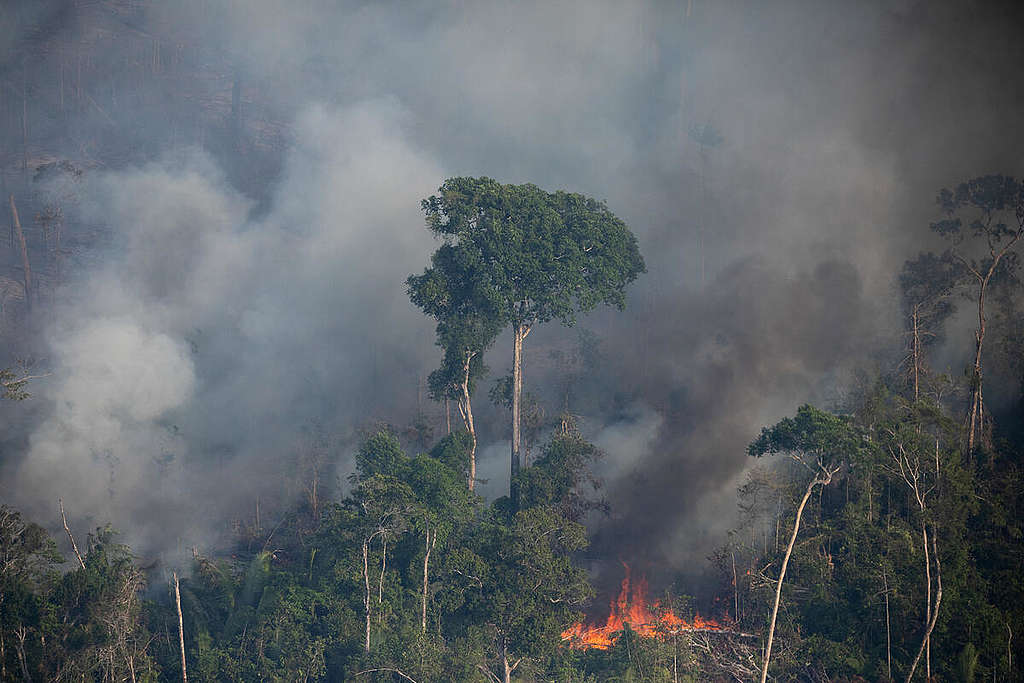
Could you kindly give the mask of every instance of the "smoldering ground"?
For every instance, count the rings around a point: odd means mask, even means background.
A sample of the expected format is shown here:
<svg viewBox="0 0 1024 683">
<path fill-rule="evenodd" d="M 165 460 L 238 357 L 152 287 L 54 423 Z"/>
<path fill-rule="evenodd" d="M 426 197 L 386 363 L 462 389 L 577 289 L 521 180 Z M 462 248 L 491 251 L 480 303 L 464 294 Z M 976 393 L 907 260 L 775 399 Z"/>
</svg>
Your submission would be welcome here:
<svg viewBox="0 0 1024 683">
<path fill-rule="evenodd" d="M 601 468 L 613 517 L 595 529 L 595 555 L 637 555 L 681 570 L 702 562 L 730 522 L 734 489 L 748 463 L 744 448 L 758 430 L 808 400 L 829 401 L 859 366 L 891 368 L 902 344 L 892 281 L 904 259 L 926 246 L 935 190 L 978 173 L 1020 171 L 1019 12 L 994 3 L 617 3 L 279 3 L 139 5 L 128 18 L 113 12 L 106 43 L 85 65 L 92 104 L 60 117 L 34 117 L 28 144 L 53 157 L 102 160 L 104 148 L 120 150 L 116 160 L 91 166 L 74 220 L 102 225 L 110 236 L 64 287 L 44 335 L 53 372 L 33 390 L 37 410 L 23 448 L 4 454 L 5 496 L 40 519 L 52 519 L 56 496 L 75 504 L 80 526 L 111 521 L 143 552 L 214 542 L 238 510 L 289 495 L 282 473 L 310 422 L 353 441 L 353 429 L 379 418 L 405 425 L 418 410 L 416 384 L 436 363 L 431 324 L 406 302 L 402 280 L 425 265 L 433 248 L 417 206 L 448 175 L 478 175 L 580 191 L 603 199 L 635 230 L 648 266 L 623 313 L 600 311 L 580 322 L 598 337 L 603 355 L 579 401 L 583 428 L 608 454 Z M 71 13 L 43 22 L 41 32 L 6 33 L 4 73 L 32 84 L 35 108 L 56 85 L 56 51 L 22 50 L 44 40 L 80 45 L 96 35 L 93 16 Z M 560 409 L 543 369 L 549 350 L 571 345 L 576 335 L 552 325 L 531 335 L 527 348 L 527 387 Z M 164 45 L 164 73 L 121 84 L 115 64 L 133 64 L 153 41 Z M 483 454 L 503 459 L 504 412 L 481 406 Z M 496 375 L 505 372 L 510 354 L 502 339 L 486 359 Z M 212 62 L 226 75 L 208 86 L 194 76 Z M 17 150 L 21 130 L 6 130 L 5 149 Z M 197 111 L 191 96 L 205 88 L 211 104 Z M 495 465 L 495 489 L 507 467 Z"/>
</svg>

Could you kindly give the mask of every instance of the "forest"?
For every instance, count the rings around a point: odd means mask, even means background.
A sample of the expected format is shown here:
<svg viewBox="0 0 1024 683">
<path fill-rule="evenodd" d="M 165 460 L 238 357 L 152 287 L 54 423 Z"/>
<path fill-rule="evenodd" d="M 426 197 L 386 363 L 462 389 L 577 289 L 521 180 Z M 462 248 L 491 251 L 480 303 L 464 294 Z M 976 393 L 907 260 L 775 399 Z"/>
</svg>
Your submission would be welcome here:
<svg viewBox="0 0 1024 683">
<path fill-rule="evenodd" d="M 0 186 L 9 235 L 0 245 L 0 681 L 566 681 L 846 681 L 1024 681 L 1024 415 L 1024 168 L 1020 160 L 1024 13 L 1013 3 L 678 2 L 396 3 L 203 0 L 14 0 L 0 5 Z"/>
</svg>

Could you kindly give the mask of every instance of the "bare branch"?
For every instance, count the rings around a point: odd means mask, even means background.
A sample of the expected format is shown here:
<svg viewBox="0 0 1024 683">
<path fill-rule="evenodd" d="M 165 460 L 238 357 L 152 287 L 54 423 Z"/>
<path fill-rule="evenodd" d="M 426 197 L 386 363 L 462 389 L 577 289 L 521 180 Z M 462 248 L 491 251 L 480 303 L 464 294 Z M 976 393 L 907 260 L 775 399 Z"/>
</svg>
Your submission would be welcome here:
<svg viewBox="0 0 1024 683">
<path fill-rule="evenodd" d="M 84 561 L 81 555 L 67 523 L 63 506 L 62 499 L 58 499 L 63 525 L 70 541 L 74 552 L 79 562 L 82 569 L 86 568 Z"/>
<path fill-rule="evenodd" d="M 413 683 L 417 683 L 417 681 L 398 669 L 387 667 L 379 667 L 356 672 L 353 676 L 358 676 L 375 672 L 389 672 L 394 673 Z"/>
</svg>

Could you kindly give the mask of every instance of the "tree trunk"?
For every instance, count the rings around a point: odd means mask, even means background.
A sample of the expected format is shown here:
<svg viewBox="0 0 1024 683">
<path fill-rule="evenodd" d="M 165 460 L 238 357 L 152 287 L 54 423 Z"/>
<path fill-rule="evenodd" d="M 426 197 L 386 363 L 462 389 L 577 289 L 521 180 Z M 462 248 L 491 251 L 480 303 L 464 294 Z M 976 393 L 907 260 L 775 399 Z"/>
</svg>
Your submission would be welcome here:
<svg viewBox="0 0 1024 683">
<path fill-rule="evenodd" d="M 1007 672 L 1010 679 L 1012 680 L 1013 661 L 1012 658 L 1012 643 L 1013 633 L 1008 620 L 1005 623 L 1008 634 L 1007 647 Z"/>
<path fill-rule="evenodd" d="M 12 217 L 13 227 L 18 244 L 22 260 L 24 275 L 23 283 L 25 292 L 26 307 L 31 313 L 32 307 L 32 281 L 31 271 L 26 242 L 20 222 L 13 194 L 9 195 L 9 201 Z"/>
<path fill-rule="evenodd" d="M 428 571 L 431 552 L 436 542 L 436 529 L 432 534 L 428 525 L 425 536 L 425 554 L 423 568 L 423 582 L 422 603 L 421 626 L 421 630 L 425 635 L 426 629 L 427 605 L 429 580 L 428 579 Z"/>
<path fill-rule="evenodd" d="M 185 648 L 183 633 L 183 622 L 180 598 L 179 580 L 176 572 L 172 572 L 175 591 L 175 601 L 178 620 L 179 641 L 180 651 L 182 679 L 183 683 L 187 683 L 187 674 Z"/>
<path fill-rule="evenodd" d="M 371 599 L 368 569 L 368 545 L 370 539 L 365 539 L 362 545 L 363 565 L 363 574 L 365 591 L 364 596 L 365 630 L 365 639 L 364 646 L 365 652 L 369 653 L 370 649 L 371 617 Z"/>
<path fill-rule="evenodd" d="M 887 679 L 891 680 L 892 676 L 891 669 L 891 636 L 889 594 L 887 583 L 887 576 L 883 572 L 883 584 L 885 599 L 886 628 L 887 646 L 886 650 L 887 654 Z"/>
<path fill-rule="evenodd" d="M 464 361 L 461 387 L 462 395 L 460 408 L 462 412 L 466 427 L 471 437 L 471 443 L 468 485 L 470 491 L 474 491 L 476 476 L 476 464 L 475 453 L 477 449 L 477 438 L 471 404 L 471 399 L 469 385 L 471 360 L 475 354 L 468 353 Z"/>
<path fill-rule="evenodd" d="M 906 678 L 906 683 L 911 683 L 914 673 L 929 640 L 937 621 L 939 608 L 942 596 L 941 569 L 937 547 L 936 534 L 933 527 L 932 540 L 932 547 L 936 570 L 936 598 L 934 607 L 929 621 L 926 625 L 926 630 L 920 646 Z"/>
<path fill-rule="evenodd" d="M 919 399 L 920 350 L 919 317 L 920 303 L 913 305 L 912 320 L 912 351 L 913 373 L 913 382 L 914 400 L 916 403 Z"/>
<path fill-rule="evenodd" d="M 79 562 L 82 569 L 86 569 L 84 561 L 80 553 L 67 522 L 62 503 L 62 499 L 58 499 L 62 519 L 62 523 L 70 541 L 75 555 Z"/>
<path fill-rule="evenodd" d="M 926 610 L 924 624 L 929 634 L 928 625 L 931 620 L 932 611 L 931 576 L 931 562 L 929 552 L 929 547 L 927 529 L 924 521 L 922 518 L 922 537 L 925 563 L 926 591 Z M 926 673 L 926 681 L 930 680 L 931 676 L 930 671 L 930 640 L 927 634 L 924 641 L 925 651 Z"/>
<path fill-rule="evenodd" d="M 979 281 L 978 315 L 979 325 L 976 331 L 976 352 L 972 382 L 972 396 L 969 420 L 968 445 L 968 455 L 972 454 L 977 441 L 977 436 L 983 429 L 982 366 L 982 350 L 986 327 L 985 313 L 984 309 L 986 289 L 1002 258 L 1024 234 L 1024 214 L 1019 209 L 1018 214 L 1019 228 L 997 253 L 990 244 L 992 261 L 984 276 L 964 259 L 960 258 Z"/>
<path fill-rule="evenodd" d="M 386 540 L 386 534 L 382 534 L 382 562 L 378 585 L 378 623 L 382 623 L 383 613 L 382 603 L 383 589 L 383 584 L 386 568 L 387 547 Z"/>
<path fill-rule="evenodd" d="M 735 558 L 735 550 L 733 549 L 731 553 L 732 563 L 733 582 L 734 592 L 734 615 L 733 620 L 738 623 L 740 618 L 739 613 L 738 585 Z"/>
<path fill-rule="evenodd" d="M 969 420 L 968 443 L 968 454 L 973 453 L 977 440 L 977 434 L 981 431 L 982 413 L 982 351 L 986 328 L 984 305 L 985 294 L 988 278 L 986 277 L 981 283 L 978 308 L 979 326 L 975 333 L 976 341 L 976 351 L 973 369 L 972 382 L 971 410 Z"/>
<path fill-rule="evenodd" d="M 27 635 L 27 630 L 24 626 L 20 626 L 14 631 L 17 639 L 16 647 L 19 663 L 23 678 L 26 682 L 31 683 L 31 677 L 28 668 L 26 656 L 24 650 L 24 642 Z"/>
<path fill-rule="evenodd" d="M 503 683 L 510 683 L 512 668 L 510 665 L 508 657 L 507 646 L 503 638 L 502 643 L 502 652 L 503 674 Z"/>
<path fill-rule="evenodd" d="M 827 485 L 831 480 L 832 473 L 828 473 L 826 477 L 816 476 L 808 485 L 797 511 L 793 531 L 781 567 L 772 610 L 760 681 L 760 683 L 765 683 L 767 676 L 782 588 L 784 578 L 797 536 L 803 511 L 815 487 L 819 485 Z"/>
<path fill-rule="evenodd" d="M 510 495 L 513 505 L 517 505 L 518 489 L 515 480 L 521 468 L 521 431 L 520 427 L 521 413 L 522 373 L 522 349 L 524 340 L 529 333 L 530 329 L 526 324 L 518 323 L 513 328 L 514 336 L 513 382 L 512 391 L 512 432 L 510 482 Z"/>
</svg>

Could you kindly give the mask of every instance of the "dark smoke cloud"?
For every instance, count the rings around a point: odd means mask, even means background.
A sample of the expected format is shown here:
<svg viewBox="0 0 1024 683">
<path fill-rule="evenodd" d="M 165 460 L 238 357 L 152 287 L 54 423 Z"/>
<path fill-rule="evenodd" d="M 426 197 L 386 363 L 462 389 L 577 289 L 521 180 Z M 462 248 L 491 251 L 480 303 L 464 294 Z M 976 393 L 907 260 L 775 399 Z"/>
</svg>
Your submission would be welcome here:
<svg viewBox="0 0 1024 683">
<path fill-rule="evenodd" d="M 22 6 L 19 24 L 36 30 L 4 32 L 1 69 L 9 94 L 23 75 L 34 93 L 31 142 L 40 159 L 69 157 L 89 168 L 72 226 L 101 226 L 44 328 L 53 374 L 37 385 L 28 434 L 4 450 L 4 496 L 46 519 L 58 494 L 75 503 L 83 523 L 112 521 L 146 552 L 214 541 L 257 496 L 282 502 L 294 492 L 283 475 L 310 422 L 342 436 L 341 472 L 358 428 L 378 418 L 406 424 L 420 406 L 415 388 L 436 361 L 430 324 L 404 299 L 403 277 L 424 267 L 433 248 L 417 206 L 446 176 L 469 174 L 581 191 L 601 198 L 636 231 L 649 267 L 624 313 L 598 312 L 581 322 L 601 339 L 602 359 L 580 401 L 583 428 L 609 454 L 601 466 L 614 516 L 596 530 L 595 556 L 630 555 L 685 570 L 701 563 L 731 521 L 734 490 L 748 464 L 744 448 L 757 431 L 807 401 L 831 401 L 859 366 L 891 367 L 901 344 L 892 280 L 903 260 L 924 246 L 936 189 L 983 172 L 1021 173 L 1020 10 L 990 2 L 528 2 L 520 3 L 200 2 L 196 0 L 107 13 L 91 3 L 69 12 Z M 56 88 L 60 42 L 93 46 L 84 65 L 90 102 L 62 116 L 44 115 L 43 99 Z M 551 350 L 571 348 L 576 336 L 553 325 L 532 335 L 527 346 L 527 386 L 558 411 Z M 481 405 L 484 463 L 495 494 L 506 484 L 504 414 Z M 7 105 L 3 166 L 13 170 L 21 139 L 15 107 Z M 500 340 L 487 361 L 498 375 L 508 366 L 508 340 Z M 723 140 L 703 153 L 692 133 L 710 124 Z M 162 46 L 157 74 L 146 70 L 156 43 Z M 424 406 L 440 430 L 437 407 Z"/>
</svg>

